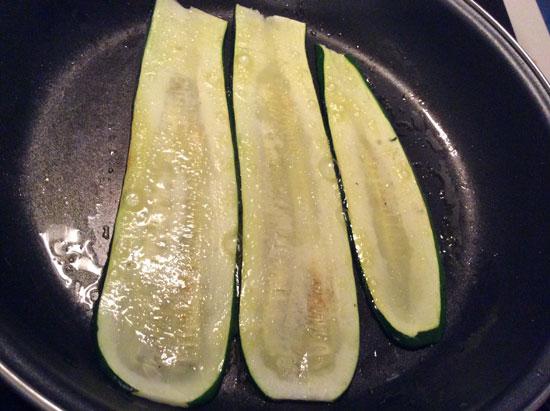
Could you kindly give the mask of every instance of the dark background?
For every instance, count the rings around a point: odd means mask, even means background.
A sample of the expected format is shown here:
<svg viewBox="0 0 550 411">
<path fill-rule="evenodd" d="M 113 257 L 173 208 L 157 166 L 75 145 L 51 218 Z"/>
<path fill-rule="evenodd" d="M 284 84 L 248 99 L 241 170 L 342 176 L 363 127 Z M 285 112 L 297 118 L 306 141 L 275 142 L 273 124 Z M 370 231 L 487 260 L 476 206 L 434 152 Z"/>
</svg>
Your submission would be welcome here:
<svg viewBox="0 0 550 411">
<path fill-rule="evenodd" d="M 35 410 L 36 408 L 32 406 L 8 385 L 0 381 L 0 409 L 8 411 L 27 410 Z M 506 13 L 502 0 L 477 0 L 477 3 L 484 7 L 496 20 L 498 20 L 503 27 L 513 34 L 513 32 L 510 21 Z M 550 407 L 547 403 L 542 409 L 544 411 L 550 411 Z"/>
</svg>

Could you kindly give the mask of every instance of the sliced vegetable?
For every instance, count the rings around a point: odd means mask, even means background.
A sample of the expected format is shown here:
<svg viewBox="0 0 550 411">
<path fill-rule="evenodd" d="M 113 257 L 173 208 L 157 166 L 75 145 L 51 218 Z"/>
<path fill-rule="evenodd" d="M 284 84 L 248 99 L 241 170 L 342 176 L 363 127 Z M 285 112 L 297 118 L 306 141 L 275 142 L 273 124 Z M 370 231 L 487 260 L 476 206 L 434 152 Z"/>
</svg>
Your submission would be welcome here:
<svg viewBox="0 0 550 411">
<path fill-rule="evenodd" d="M 323 90 L 332 139 L 343 183 L 354 240 L 363 273 L 375 306 L 385 328 L 402 344 L 415 347 L 434 342 L 441 335 L 443 314 L 440 269 L 437 250 L 426 206 L 408 160 L 394 131 L 360 73 L 346 57 L 324 47 L 320 51 L 324 64 L 320 73 L 324 81 Z"/>
<path fill-rule="evenodd" d="M 229 339 L 233 299 L 237 220 L 237 193 L 232 141 L 229 123 L 222 62 L 222 46 L 227 22 L 195 9 L 185 9 L 174 0 L 157 0 L 143 61 L 135 104 L 128 164 L 107 273 L 97 317 L 99 347 L 108 366 L 125 383 L 132 387 L 137 395 L 169 404 L 184 406 L 203 398 L 214 390 L 222 372 Z"/>
<path fill-rule="evenodd" d="M 357 364 L 359 327 L 352 262 L 333 163 L 305 53 L 305 24 L 278 16 L 265 18 L 256 11 L 236 6 L 236 38 L 234 62 L 234 105 L 242 184 L 243 212 L 243 272 L 239 322 L 242 347 L 250 373 L 261 390 L 273 399 L 333 400 L 342 394 L 349 384 Z"/>
</svg>

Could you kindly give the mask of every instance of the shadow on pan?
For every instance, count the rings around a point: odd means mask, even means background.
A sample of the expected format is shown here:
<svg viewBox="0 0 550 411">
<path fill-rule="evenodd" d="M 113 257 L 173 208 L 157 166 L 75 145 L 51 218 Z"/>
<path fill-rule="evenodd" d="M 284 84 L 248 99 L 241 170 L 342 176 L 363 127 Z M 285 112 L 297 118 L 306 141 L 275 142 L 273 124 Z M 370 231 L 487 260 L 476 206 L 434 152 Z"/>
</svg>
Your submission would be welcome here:
<svg viewBox="0 0 550 411">
<path fill-rule="evenodd" d="M 267 14 L 280 14 L 308 22 L 308 45 L 318 41 L 355 56 L 389 116 L 415 169 L 434 218 L 447 276 L 447 328 L 443 340 L 435 346 L 411 352 L 393 345 L 381 332 L 360 292 L 361 350 L 357 371 L 349 390 L 334 404 L 271 402 L 262 397 L 248 375 L 236 341 L 230 353 L 229 366 L 218 395 L 204 407 L 305 409 L 362 407 L 373 409 L 519 409 L 540 404 L 548 393 L 550 350 L 548 327 L 550 323 L 550 218 L 550 91 L 508 41 L 468 3 L 457 1 L 332 1 L 242 1 Z M 96 353 L 92 312 L 116 214 L 129 142 L 132 106 L 152 3 L 148 1 L 50 1 L 6 2 L 0 6 L 0 186 L 3 198 L 0 204 L 0 373 L 18 377 L 29 395 L 45 407 L 76 409 L 170 409 L 122 392 L 101 369 Z M 232 17 L 233 2 L 195 1 L 190 3 L 225 18 Z"/>
</svg>

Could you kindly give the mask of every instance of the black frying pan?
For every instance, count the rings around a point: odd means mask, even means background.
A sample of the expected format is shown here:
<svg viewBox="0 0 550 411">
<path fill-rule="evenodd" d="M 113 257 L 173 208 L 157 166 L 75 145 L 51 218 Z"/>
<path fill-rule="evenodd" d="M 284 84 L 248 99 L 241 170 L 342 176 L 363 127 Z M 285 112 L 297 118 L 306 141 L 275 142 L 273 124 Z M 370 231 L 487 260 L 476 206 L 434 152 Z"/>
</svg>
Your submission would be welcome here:
<svg viewBox="0 0 550 411">
<path fill-rule="evenodd" d="M 550 87 L 527 59 L 470 1 L 449 0 L 241 1 L 245 5 L 308 22 L 310 43 L 317 40 L 356 57 L 394 124 L 426 194 L 440 241 L 446 273 L 447 327 L 443 340 L 435 346 L 411 352 L 397 347 L 382 334 L 360 293 L 361 325 L 361 352 L 357 371 L 349 390 L 334 405 L 267 401 L 252 384 L 236 341 L 233 345 L 226 374 L 218 396 L 205 407 L 257 408 L 474 409 L 518 409 L 540 405 L 548 395 L 550 346 Z M 110 1 L 45 0 L 41 1 L 4 1 L 0 6 L 0 228 L 0 373 L 45 408 L 90 409 L 169 409 L 123 392 L 101 369 L 93 332 L 91 304 L 97 296 L 98 269 L 71 269 L 74 260 L 105 262 L 118 202 L 130 133 L 132 104 L 152 3 L 144 0 Z M 233 1 L 186 1 L 228 19 L 232 17 Z M 74 242 L 54 247 L 57 240 L 72 233 Z M 52 237 L 46 242 L 38 234 L 48 231 Z"/>
</svg>

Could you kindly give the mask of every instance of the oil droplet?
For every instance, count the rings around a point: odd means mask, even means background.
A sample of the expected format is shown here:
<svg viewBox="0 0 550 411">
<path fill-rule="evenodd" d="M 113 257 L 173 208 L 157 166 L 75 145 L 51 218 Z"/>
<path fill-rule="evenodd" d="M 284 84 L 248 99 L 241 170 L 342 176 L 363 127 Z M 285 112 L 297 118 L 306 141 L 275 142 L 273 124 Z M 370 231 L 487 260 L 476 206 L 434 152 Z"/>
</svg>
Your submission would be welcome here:
<svg viewBox="0 0 550 411">
<path fill-rule="evenodd" d="M 408 167 L 400 167 L 395 169 L 395 172 L 400 180 L 403 180 L 408 178 L 412 176 L 411 169 Z"/>
<path fill-rule="evenodd" d="M 319 167 L 319 172 L 321 176 L 328 180 L 332 182 L 335 178 L 334 165 L 332 159 L 333 158 L 325 157 L 320 160 L 318 167 Z"/>
<path fill-rule="evenodd" d="M 231 256 L 235 255 L 236 251 L 237 243 L 237 236 L 236 229 L 229 231 L 223 235 L 222 240 L 222 250 L 226 253 Z"/>
<path fill-rule="evenodd" d="M 149 213 L 148 208 L 144 207 L 136 213 L 136 217 L 135 221 L 137 226 L 143 226 L 148 224 L 149 222 Z"/>
<path fill-rule="evenodd" d="M 161 213 L 155 213 L 151 215 L 150 219 L 149 219 L 151 223 L 155 224 L 159 224 L 163 222 L 165 219 L 165 215 Z"/>
<path fill-rule="evenodd" d="M 92 241 L 83 231 L 63 225 L 52 225 L 44 232 L 39 234 L 52 262 L 53 267 L 65 287 L 71 290 L 74 296 L 79 303 L 91 309 L 95 300 L 92 299 L 92 295 L 97 292 L 98 281 L 102 271 L 102 267 L 97 262 L 97 258 L 92 247 Z"/>
<path fill-rule="evenodd" d="M 247 65 L 248 64 L 250 59 L 249 59 L 248 55 L 244 54 L 242 54 L 238 59 L 239 63 L 243 65 Z"/>
<path fill-rule="evenodd" d="M 126 204 L 130 207 L 135 207 L 137 206 L 139 202 L 139 198 L 137 194 L 133 193 L 129 193 L 125 198 Z"/>
</svg>

